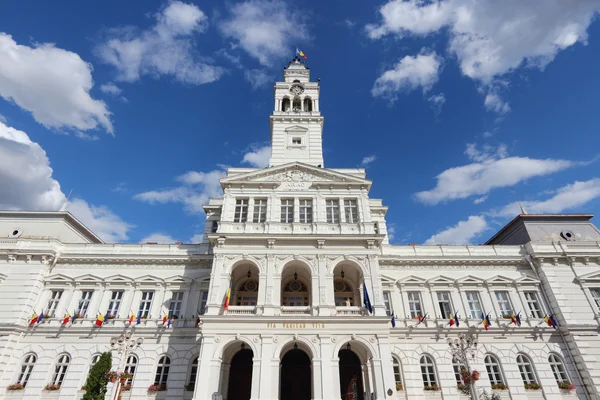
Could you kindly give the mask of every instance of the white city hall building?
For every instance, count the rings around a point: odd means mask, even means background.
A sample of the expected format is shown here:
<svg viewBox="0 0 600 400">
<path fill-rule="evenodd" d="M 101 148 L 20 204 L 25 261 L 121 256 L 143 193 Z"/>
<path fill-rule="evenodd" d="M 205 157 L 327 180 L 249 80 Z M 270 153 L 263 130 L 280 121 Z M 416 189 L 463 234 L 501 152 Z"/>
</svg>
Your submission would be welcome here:
<svg viewBox="0 0 600 400">
<path fill-rule="evenodd" d="M 389 245 L 386 227 L 386 205 L 368 196 L 372 183 L 361 168 L 325 168 L 322 149 L 323 118 L 319 105 L 320 89 L 304 63 L 295 58 L 284 70 L 284 81 L 274 84 L 274 110 L 270 118 L 272 150 L 269 168 L 230 168 L 221 182 L 224 195 L 206 204 L 205 240 L 199 244 L 110 244 L 103 241 L 68 212 L 0 211 L 0 399 L 80 399 L 89 369 L 101 353 L 112 350 L 114 369 L 134 374 L 122 394 L 123 399 L 317 400 L 460 399 L 460 362 L 452 355 L 448 341 L 463 334 L 478 343 L 468 367 L 481 372 L 477 387 L 507 399 L 600 399 L 600 232 L 590 221 L 591 215 L 519 215 L 482 246 Z M 128 347 L 116 352 L 115 338 L 126 334 Z M 31 315 L 44 313 L 43 321 L 30 325 Z M 94 325 L 98 314 L 109 316 L 101 327 Z M 491 326 L 485 331 L 481 315 L 489 315 Z M 117 385 L 109 384 L 108 398 L 115 398 Z M 548 326 L 546 315 L 558 322 L 556 327 Z M 372 305 L 372 313 L 365 304 L 365 290 Z M 66 312 L 77 318 L 63 324 Z M 147 389 L 154 385 L 167 390 L 152 392 Z M 49 385 L 59 385 L 59 391 L 44 390 Z M 521 324 L 512 323 L 513 314 L 520 316 Z M 24 390 L 7 390 L 20 382 Z M 460 324 L 449 325 L 455 314 Z M 230 286 L 229 307 L 224 307 Z"/>
</svg>

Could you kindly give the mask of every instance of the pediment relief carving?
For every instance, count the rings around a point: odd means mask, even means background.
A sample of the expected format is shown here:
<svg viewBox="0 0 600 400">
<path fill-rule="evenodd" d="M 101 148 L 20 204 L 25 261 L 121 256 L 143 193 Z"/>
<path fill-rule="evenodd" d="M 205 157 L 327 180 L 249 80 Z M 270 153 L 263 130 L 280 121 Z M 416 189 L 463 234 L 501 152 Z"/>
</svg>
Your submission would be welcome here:
<svg viewBox="0 0 600 400">
<path fill-rule="evenodd" d="M 320 182 L 325 181 L 329 181 L 331 180 L 320 176 L 303 171 L 299 170 L 294 170 L 290 171 L 286 171 L 278 174 L 268 176 L 262 179 L 265 181 L 284 182 L 314 182 L 318 181 Z"/>
</svg>

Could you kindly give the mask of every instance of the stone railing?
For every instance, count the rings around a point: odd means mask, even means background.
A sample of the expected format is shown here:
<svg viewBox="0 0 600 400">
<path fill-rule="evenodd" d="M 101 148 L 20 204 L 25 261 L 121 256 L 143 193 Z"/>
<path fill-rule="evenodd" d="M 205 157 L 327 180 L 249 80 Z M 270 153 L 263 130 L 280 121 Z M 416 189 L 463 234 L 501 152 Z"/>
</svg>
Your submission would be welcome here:
<svg viewBox="0 0 600 400">
<path fill-rule="evenodd" d="M 358 315 L 356 316 L 364 315 L 364 311 L 363 307 L 355 306 L 340 306 L 336 307 L 336 314 L 339 315 Z"/>
<path fill-rule="evenodd" d="M 309 306 L 281 306 L 280 311 L 281 311 L 281 315 L 310 315 L 311 311 Z"/>
<path fill-rule="evenodd" d="M 249 315 L 256 314 L 256 306 L 229 306 L 227 311 L 226 309 L 225 314 L 227 315 Z"/>
</svg>

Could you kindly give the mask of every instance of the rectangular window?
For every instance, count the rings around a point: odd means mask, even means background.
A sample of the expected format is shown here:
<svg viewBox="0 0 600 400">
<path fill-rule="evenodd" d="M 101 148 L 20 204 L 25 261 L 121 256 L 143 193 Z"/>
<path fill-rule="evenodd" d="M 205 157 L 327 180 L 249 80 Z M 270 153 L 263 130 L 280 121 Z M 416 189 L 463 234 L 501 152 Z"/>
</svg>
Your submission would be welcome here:
<svg viewBox="0 0 600 400">
<path fill-rule="evenodd" d="M 330 223 L 339 223 L 339 200 L 335 199 L 327 199 L 326 202 L 326 208 L 327 222 Z"/>
<path fill-rule="evenodd" d="M 512 315 L 512 308 L 509 297 L 509 293 L 506 291 L 497 291 L 499 292 L 495 292 L 496 299 L 501 313 L 503 317 L 507 317 L 511 315 Z"/>
<path fill-rule="evenodd" d="M 310 199 L 300 199 L 299 202 L 299 212 L 300 223 L 311 223 L 313 222 L 312 215 L 313 211 L 312 210 L 312 200 Z"/>
<path fill-rule="evenodd" d="M 82 291 L 81 297 L 79 301 L 76 313 L 80 315 L 80 317 L 84 317 L 87 313 L 89 304 L 93 294 L 93 291 Z"/>
<path fill-rule="evenodd" d="M 218 221 L 214 221 L 213 219 L 212 223 L 211 230 L 212 233 L 216 233 L 218 229 Z"/>
<path fill-rule="evenodd" d="M 236 204 L 234 218 L 234 222 L 243 223 L 247 222 L 248 212 L 248 208 L 249 200 L 247 199 L 236 199 Z"/>
<path fill-rule="evenodd" d="M 536 292 L 525 292 L 524 294 L 530 313 L 533 318 L 543 318 L 544 316 L 538 297 Z"/>
<path fill-rule="evenodd" d="M 386 315 L 390 316 L 392 315 L 391 302 L 390 297 L 391 299 L 391 293 L 387 291 L 384 291 L 383 294 L 384 304 L 386 312 Z"/>
<path fill-rule="evenodd" d="M 345 219 L 346 223 L 358 223 L 358 213 L 357 200 L 353 199 L 345 199 L 344 202 Z"/>
<path fill-rule="evenodd" d="M 593 299 L 597 307 L 600 309 L 600 288 L 591 288 L 590 291 Z"/>
<path fill-rule="evenodd" d="M 142 294 L 138 311 L 142 318 L 148 318 L 150 315 L 151 308 L 154 292 L 150 291 L 143 291 Z"/>
<path fill-rule="evenodd" d="M 181 317 L 181 310 L 184 292 L 174 292 L 173 291 L 171 300 L 169 306 L 169 317 L 173 317 L 173 316 L 178 318 Z"/>
<path fill-rule="evenodd" d="M 302 141 L 300 137 L 296 137 L 292 138 L 292 144 L 295 145 L 301 145 L 302 143 Z"/>
<path fill-rule="evenodd" d="M 200 315 L 204 315 L 206 311 L 206 307 L 208 296 L 208 291 L 206 290 L 204 290 L 200 292 L 200 310 L 199 308 Z"/>
<path fill-rule="evenodd" d="M 108 311 L 109 315 L 116 317 L 118 316 L 118 313 L 123 296 L 124 291 L 112 291 L 111 294 L 111 299 L 109 304 Z"/>
<path fill-rule="evenodd" d="M 256 223 L 263 223 L 266 221 L 267 209 L 267 199 L 255 199 L 254 201 L 253 216 L 253 222 Z"/>
<path fill-rule="evenodd" d="M 62 296 L 63 292 L 62 290 L 54 290 L 51 292 L 51 296 L 47 304 L 46 313 L 45 313 L 47 318 L 48 317 L 52 318 L 54 315 L 58 307 L 58 305 Z"/>
<path fill-rule="evenodd" d="M 281 202 L 281 222 L 284 223 L 292 223 L 293 221 L 294 209 L 294 200 L 292 199 L 282 199 Z"/>
<path fill-rule="evenodd" d="M 422 312 L 421 301 L 419 292 L 408 292 L 407 295 L 408 295 L 408 299 L 410 314 L 411 318 L 418 318 L 418 317 L 423 315 Z"/>
<path fill-rule="evenodd" d="M 470 317 L 474 319 L 481 318 L 482 312 L 480 297 L 478 292 L 466 292 L 466 296 L 469 309 L 470 313 Z"/>
<path fill-rule="evenodd" d="M 451 303 L 450 292 L 437 292 L 437 295 L 440 312 L 440 317 L 443 319 L 449 319 L 453 312 Z"/>
</svg>

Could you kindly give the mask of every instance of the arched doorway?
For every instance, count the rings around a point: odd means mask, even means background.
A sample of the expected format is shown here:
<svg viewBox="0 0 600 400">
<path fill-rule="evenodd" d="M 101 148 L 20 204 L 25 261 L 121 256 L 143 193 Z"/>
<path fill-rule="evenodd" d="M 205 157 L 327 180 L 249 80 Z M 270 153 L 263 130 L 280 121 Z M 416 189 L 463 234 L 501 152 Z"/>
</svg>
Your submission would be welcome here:
<svg viewBox="0 0 600 400">
<path fill-rule="evenodd" d="M 280 380 L 280 400 L 310 400 L 312 396 L 311 360 L 307 354 L 302 349 L 294 348 L 286 353 L 281 361 Z"/>
<path fill-rule="evenodd" d="M 343 400 L 363 400 L 363 395 L 364 389 L 361 364 L 359 357 L 348 347 L 338 351 L 339 360 L 340 392 Z"/>
<path fill-rule="evenodd" d="M 230 367 L 229 374 L 227 395 L 226 400 L 249 400 L 251 397 L 252 375 L 253 363 L 253 352 L 249 349 L 241 349 L 233 356 Z"/>
</svg>

